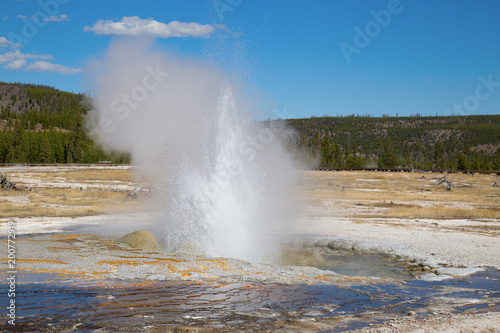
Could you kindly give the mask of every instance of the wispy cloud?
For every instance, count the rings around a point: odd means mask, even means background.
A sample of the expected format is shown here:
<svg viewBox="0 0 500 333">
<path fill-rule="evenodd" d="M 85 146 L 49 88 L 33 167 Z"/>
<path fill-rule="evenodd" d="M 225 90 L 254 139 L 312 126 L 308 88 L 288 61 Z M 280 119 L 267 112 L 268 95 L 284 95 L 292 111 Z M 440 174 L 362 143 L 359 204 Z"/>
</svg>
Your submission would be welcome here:
<svg viewBox="0 0 500 333">
<path fill-rule="evenodd" d="M 23 47 L 24 46 L 20 43 L 14 43 L 10 41 L 5 37 L 4 36 L 0 36 L 0 49 L 8 48 L 11 49 L 19 49 Z"/>
<path fill-rule="evenodd" d="M 51 16 L 44 19 L 44 21 L 49 22 L 58 22 L 69 21 L 69 19 L 67 15 L 63 14 L 59 16 Z"/>
<path fill-rule="evenodd" d="M 81 72 L 81 68 L 70 67 L 49 62 L 55 58 L 51 55 L 24 53 L 18 50 L 14 52 L 7 52 L 3 54 L 0 54 L 0 64 L 6 64 L 2 67 L 12 70 L 24 70 L 40 72 L 54 72 L 66 75 L 73 75 Z"/>
<path fill-rule="evenodd" d="M 43 22 L 58 22 L 69 21 L 69 17 L 67 15 L 63 14 L 62 14 L 58 16 L 53 16 L 45 17 L 43 20 Z M 39 21 L 39 20 L 38 16 L 34 15 L 33 15 L 30 17 L 23 15 L 17 15 L 17 18 L 22 19 L 28 19 L 32 21 Z"/>
<path fill-rule="evenodd" d="M 3 21 L 5 21 L 10 17 L 6 15 L 6 16 L 3 17 Z"/>
<path fill-rule="evenodd" d="M 120 21 L 106 20 L 98 20 L 92 27 L 88 26 L 84 27 L 83 31 L 91 31 L 98 35 L 123 35 L 128 36 L 147 35 L 164 38 L 179 37 L 207 37 L 218 28 L 224 28 L 224 26 L 216 25 L 215 26 L 207 24 L 203 25 L 198 23 L 184 23 L 176 21 L 173 21 L 167 24 L 151 19 L 142 19 L 136 16 L 130 17 L 125 16 Z"/>
<path fill-rule="evenodd" d="M 73 75 L 82 72 L 82 69 L 73 67 L 68 67 L 66 66 L 45 61 L 36 61 L 25 68 L 28 70 L 40 72 L 57 72 L 61 74 L 69 75 Z"/>
</svg>

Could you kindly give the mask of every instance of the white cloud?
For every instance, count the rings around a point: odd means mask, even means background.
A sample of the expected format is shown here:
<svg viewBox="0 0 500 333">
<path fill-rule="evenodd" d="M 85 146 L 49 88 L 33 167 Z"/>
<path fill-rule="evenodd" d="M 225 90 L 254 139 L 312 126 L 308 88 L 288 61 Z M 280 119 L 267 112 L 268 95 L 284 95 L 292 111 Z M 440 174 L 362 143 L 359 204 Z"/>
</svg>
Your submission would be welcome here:
<svg viewBox="0 0 500 333">
<path fill-rule="evenodd" d="M 22 19 L 27 19 L 28 17 L 24 15 L 18 15 L 17 18 Z"/>
<path fill-rule="evenodd" d="M 23 69 L 27 62 L 26 59 L 18 59 L 11 62 L 5 66 L 4 67 L 8 69 L 14 70 L 18 70 Z"/>
<path fill-rule="evenodd" d="M 17 49 L 15 52 L 7 52 L 3 54 L 0 54 L 0 64 L 6 64 L 3 68 L 14 70 L 26 70 L 40 72 L 55 72 L 66 75 L 73 75 L 81 72 L 81 68 L 69 67 L 59 64 L 55 64 L 48 61 L 55 59 L 50 55 L 23 53 Z"/>
<path fill-rule="evenodd" d="M 14 43 L 10 41 L 5 37 L 4 36 L 0 36 L 0 49 L 6 48 L 13 49 L 19 49 L 23 47 L 24 46 L 20 43 Z"/>
<path fill-rule="evenodd" d="M 14 52 L 7 52 L 3 54 L 0 54 L 0 64 L 7 63 L 5 62 L 10 63 L 16 60 L 21 59 L 34 59 L 47 60 L 51 60 L 54 58 L 50 55 L 35 54 L 25 53 L 20 52 L 22 51 L 17 50 Z"/>
<path fill-rule="evenodd" d="M 49 22 L 56 22 L 69 21 L 69 19 L 67 15 L 63 14 L 59 16 L 51 16 L 44 19 L 44 21 Z"/>
<path fill-rule="evenodd" d="M 151 18 L 143 20 L 136 16 L 130 17 L 125 16 L 120 21 L 116 22 L 112 20 L 99 20 L 91 27 L 88 26 L 84 27 L 84 31 L 92 31 L 96 34 L 101 35 L 124 35 L 128 36 L 147 35 L 165 38 L 176 37 L 204 37 L 208 36 L 218 28 L 222 28 L 224 26 L 214 26 L 207 24 L 203 25 L 198 23 L 184 23 L 176 21 L 173 21 L 167 24 L 151 19 Z"/>
<path fill-rule="evenodd" d="M 6 16 L 3 17 L 3 21 L 5 21 L 10 17 L 6 15 Z"/>
<path fill-rule="evenodd" d="M 56 64 L 45 61 L 36 61 L 25 68 L 28 70 L 40 72 L 57 72 L 61 74 L 69 75 L 73 75 L 81 72 L 83 70 L 79 68 L 78 68 L 63 66 L 65 65 Z"/>
</svg>

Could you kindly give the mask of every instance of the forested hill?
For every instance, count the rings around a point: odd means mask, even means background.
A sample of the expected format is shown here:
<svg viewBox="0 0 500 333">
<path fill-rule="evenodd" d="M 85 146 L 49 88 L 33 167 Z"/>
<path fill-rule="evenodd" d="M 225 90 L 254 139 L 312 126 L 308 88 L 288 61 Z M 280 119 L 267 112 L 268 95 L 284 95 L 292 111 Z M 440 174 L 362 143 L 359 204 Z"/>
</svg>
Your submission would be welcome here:
<svg viewBox="0 0 500 333">
<path fill-rule="evenodd" d="M 471 170 L 500 170 L 500 115 L 479 115 L 475 116 L 429 117 L 384 117 L 380 118 L 355 116 L 343 117 L 314 117 L 306 119 L 290 119 L 285 122 L 298 134 L 288 147 L 295 155 L 309 166 L 332 167 L 363 167 L 367 166 L 394 167 L 410 167 L 426 169 Z M 0 83 L 0 163 L 97 163 L 101 161 L 111 161 L 115 163 L 129 163 L 129 155 L 122 153 L 107 154 L 87 136 L 85 122 L 89 108 L 85 102 L 85 95 L 60 91 L 50 86 Z"/>
<path fill-rule="evenodd" d="M 124 154 L 107 154 L 88 137 L 85 128 L 85 118 L 89 109 L 84 103 L 84 95 L 60 91 L 50 86 L 23 84 L 9 84 L 0 82 L 0 163 L 97 163 L 101 161 L 111 161 L 115 163 L 128 163 L 128 156 Z"/>
<path fill-rule="evenodd" d="M 301 158 L 322 167 L 359 167 L 368 166 L 391 167 L 409 167 L 429 169 L 468 170 L 500 170 L 500 115 L 478 115 L 474 116 L 424 117 L 384 117 L 380 118 L 352 116 L 346 117 L 314 117 L 307 119 L 290 119 L 285 122 L 299 133 L 293 145 L 296 153 Z"/>
</svg>

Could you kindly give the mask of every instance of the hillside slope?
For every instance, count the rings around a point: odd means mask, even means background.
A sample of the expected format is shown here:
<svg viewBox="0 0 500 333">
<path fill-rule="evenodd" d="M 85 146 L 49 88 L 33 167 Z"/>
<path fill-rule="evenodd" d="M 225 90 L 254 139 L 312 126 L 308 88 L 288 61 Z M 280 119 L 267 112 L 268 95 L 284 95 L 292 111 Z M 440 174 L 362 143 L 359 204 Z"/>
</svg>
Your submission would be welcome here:
<svg viewBox="0 0 500 333">
<path fill-rule="evenodd" d="M 287 146 L 299 160 L 310 166 L 333 167 L 362 167 L 366 166 L 432 168 L 455 170 L 500 170 L 500 115 L 477 115 L 473 116 L 430 117 L 314 117 L 306 119 L 288 119 L 285 123 L 298 134 Z M 103 160 L 119 163 L 129 163 L 129 156 L 125 153 L 106 153 L 89 138 L 85 129 L 85 121 L 89 108 L 85 102 L 85 95 L 60 91 L 48 86 L 25 84 L 9 84 L 0 82 L 0 163 L 96 163 Z"/>
<path fill-rule="evenodd" d="M 37 85 L 0 83 L 0 163 L 96 163 L 104 160 L 116 163 L 128 163 L 128 158 L 127 154 L 106 153 L 88 137 L 85 128 L 85 118 L 90 108 L 83 103 L 85 95 L 59 91 L 53 87 Z"/>
<path fill-rule="evenodd" d="M 500 115 L 478 115 L 475 116 L 425 117 L 385 117 L 381 118 L 363 117 L 315 117 L 307 119 L 290 119 L 285 122 L 299 133 L 295 144 L 301 148 L 302 159 L 312 157 L 319 166 L 330 167 L 354 167 L 370 165 L 374 166 L 391 167 L 442 168 L 458 170 L 500 170 Z"/>
</svg>

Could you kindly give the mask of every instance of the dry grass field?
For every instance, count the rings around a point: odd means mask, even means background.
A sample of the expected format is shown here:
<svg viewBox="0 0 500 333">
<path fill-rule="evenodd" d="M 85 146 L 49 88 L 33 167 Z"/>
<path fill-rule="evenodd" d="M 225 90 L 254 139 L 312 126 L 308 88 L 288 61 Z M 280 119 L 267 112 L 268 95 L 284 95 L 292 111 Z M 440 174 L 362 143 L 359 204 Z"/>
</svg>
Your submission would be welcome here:
<svg viewBox="0 0 500 333">
<path fill-rule="evenodd" d="M 486 175 L 448 174 L 447 179 L 452 180 L 454 185 L 451 191 L 447 190 L 443 184 L 435 185 L 444 174 L 429 173 L 383 172 L 364 171 L 348 172 L 302 171 L 299 185 L 311 215 L 317 214 L 355 218 L 398 218 L 421 219 L 500 219 L 500 187 L 492 187 L 495 182 L 500 183 L 500 177 L 494 174 Z M 19 217 L 79 217 L 137 208 L 144 204 L 146 195 L 143 190 L 137 199 L 131 199 L 130 195 L 139 189 L 148 188 L 149 184 L 134 182 L 131 167 L 34 167 L 32 168 L 0 168 L 2 174 L 7 174 L 21 191 L 0 191 L 0 218 L 5 219 Z M 483 228 L 499 229 L 496 226 L 484 224 Z M 320 205 L 322 209 L 315 210 Z"/>
<path fill-rule="evenodd" d="M 139 184 L 133 181 L 130 168 L 120 167 L 78 168 L 58 167 L 35 167 L 26 169 L 0 168 L 2 174 L 7 174 L 19 189 L 10 191 L 0 190 L 0 218 L 6 219 L 20 217 L 77 217 L 97 215 L 109 212 L 117 212 L 140 207 L 143 202 L 144 190 L 138 199 L 132 199 L 129 194 L 149 185 L 143 183 Z"/>
<path fill-rule="evenodd" d="M 430 173 L 384 172 L 363 171 L 355 172 L 334 172 L 316 171 L 304 174 L 301 183 L 307 192 L 306 199 L 310 205 L 327 204 L 334 204 L 330 212 L 334 215 L 341 215 L 345 217 L 372 217 L 424 219 L 500 219 L 500 187 L 493 187 L 494 182 L 500 183 L 500 177 L 495 174 L 487 175 L 447 174 L 447 179 L 454 182 L 451 191 L 445 188 L 444 184 L 436 185 L 443 174 Z"/>
</svg>

